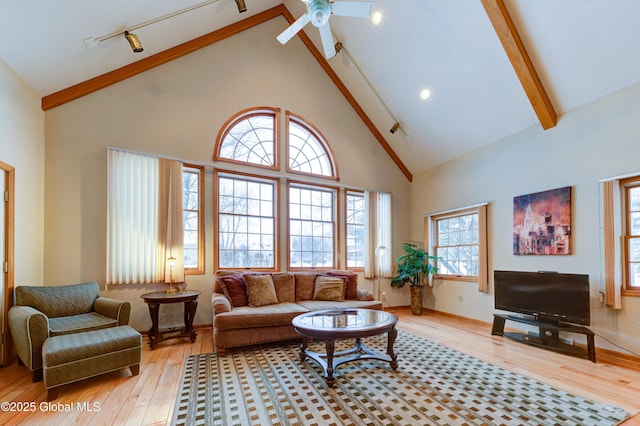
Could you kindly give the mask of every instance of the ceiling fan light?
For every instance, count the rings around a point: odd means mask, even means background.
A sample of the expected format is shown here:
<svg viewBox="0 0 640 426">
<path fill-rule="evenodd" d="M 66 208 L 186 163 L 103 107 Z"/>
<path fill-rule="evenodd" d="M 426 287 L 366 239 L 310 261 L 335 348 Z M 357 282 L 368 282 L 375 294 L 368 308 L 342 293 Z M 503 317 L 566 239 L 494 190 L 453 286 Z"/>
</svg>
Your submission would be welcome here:
<svg viewBox="0 0 640 426">
<path fill-rule="evenodd" d="M 144 50 L 142 45 L 137 35 L 130 33 L 127 31 L 125 31 L 124 34 L 125 37 L 129 43 L 134 53 L 139 53 L 143 51 Z"/>
<path fill-rule="evenodd" d="M 325 0 L 317 0 L 313 1 L 309 4 L 308 13 L 311 23 L 316 27 L 320 28 L 327 23 L 331 14 L 331 7 L 329 3 Z"/>
</svg>

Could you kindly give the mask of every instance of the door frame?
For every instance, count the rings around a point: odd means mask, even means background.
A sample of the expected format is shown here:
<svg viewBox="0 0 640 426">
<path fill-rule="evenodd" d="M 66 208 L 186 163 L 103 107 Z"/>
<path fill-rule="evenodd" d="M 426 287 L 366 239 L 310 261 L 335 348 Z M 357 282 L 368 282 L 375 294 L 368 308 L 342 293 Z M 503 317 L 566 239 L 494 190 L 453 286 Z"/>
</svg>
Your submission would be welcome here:
<svg viewBox="0 0 640 426">
<path fill-rule="evenodd" d="M 5 342 L 2 346 L 2 367 L 11 364 L 13 360 L 13 346 L 8 324 L 8 310 L 13 306 L 14 280 L 15 231 L 15 169 L 7 163 L 0 161 L 0 173 L 4 172 L 6 176 L 5 183 L 5 187 L 0 198 L 2 205 L 5 209 L 5 241 L 0 241 L 0 244 L 4 244 L 5 258 L 8 265 L 7 272 L 5 273 L 2 265 L 2 260 L 0 260 L 0 272 L 5 274 L 4 295 L 4 318 L 2 334 L 5 338 Z M 5 189 L 8 193 L 8 199 L 4 203 L 4 191 Z"/>
</svg>

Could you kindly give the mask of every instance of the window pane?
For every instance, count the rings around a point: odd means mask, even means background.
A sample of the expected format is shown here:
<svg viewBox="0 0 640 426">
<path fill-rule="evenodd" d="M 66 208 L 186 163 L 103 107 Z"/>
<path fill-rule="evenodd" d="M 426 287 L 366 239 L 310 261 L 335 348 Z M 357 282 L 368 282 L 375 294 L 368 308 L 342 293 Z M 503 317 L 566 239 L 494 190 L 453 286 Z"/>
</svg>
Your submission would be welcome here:
<svg viewBox="0 0 640 426">
<path fill-rule="evenodd" d="M 467 276 L 478 276 L 478 214 L 474 213 L 470 214 L 466 213 L 458 216 L 449 217 L 436 220 L 436 227 L 437 231 L 436 240 L 436 256 L 441 257 L 437 264 L 440 274 Z"/>
<path fill-rule="evenodd" d="M 219 152 L 220 158 L 271 167 L 275 165 L 275 137 L 276 113 L 261 113 L 245 117 L 243 117 L 231 125 L 220 145 Z"/>
<path fill-rule="evenodd" d="M 219 267 L 226 268 L 275 268 L 275 216 L 274 205 L 276 185 L 275 181 L 266 183 L 248 178 L 231 176 L 218 176 L 220 191 L 218 195 L 218 229 Z M 232 193 L 226 193 L 232 187 Z"/>
<path fill-rule="evenodd" d="M 290 267 L 313 268 L 334 267 L 334 241 L 335 225 L 333 218 L 335 191 L 324 189 L 314 189 L 291 186 L 289 190 L 290 197 L 289 204 L 290 217 L 289 221 L 290 249 Z"/>
<path fill-rule="evenodd" d="M 295 121 L 291 120 L 289 123 L 289 144 L 288 148 L 289 156 L 288 165 L 290 170 L 324 176 L 333 176 L 334 172 L 329 154 L 319 135 L 317 135 L 307 127 Z"/>
<path fill-rule="evenodd" d="M 200 254 L 203 249 L 200 245 L 203 240 L 202 235 L 204 231 L 201 224 L 202 214 L 200 203 L 201 193 L 201 182 L 203 169 L 195 166 L 185 166 L 183 169 L 183 221 L 184 267 L 186 273 L 204 272 L 203 258 Z"/>
<path fill-rule="evenodd" d="M 347 238 L 347 268 L 364 268 L 365 251 L 364 242 L 365 230 L 364 193 L 347 193 L 346 198 L 346 216 Z"/>
<path fill-rule="evenodd" d="M 640 262 L 640 238 L 630 238 L 628 241 L 628 257 L 630 262 Z"/>
</svg>

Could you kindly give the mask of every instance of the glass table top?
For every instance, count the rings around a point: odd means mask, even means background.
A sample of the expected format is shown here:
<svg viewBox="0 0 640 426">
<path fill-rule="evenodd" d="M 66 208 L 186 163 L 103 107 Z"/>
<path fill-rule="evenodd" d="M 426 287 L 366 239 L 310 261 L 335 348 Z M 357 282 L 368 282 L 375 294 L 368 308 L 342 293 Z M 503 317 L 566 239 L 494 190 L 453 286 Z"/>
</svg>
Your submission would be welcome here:
<svg viewBox="0 0 640 426">
<path fill-rule="evenodd" d="M 319 311 L 301 315 L 293 319 L 294 326 L 310 329 L 325 330 L 352 329 L 376 327 L 386 325 L 397 320 L 395 315 L 381 310 L 359 309 L 348 309 L 342 310 Z"/>
</svg>

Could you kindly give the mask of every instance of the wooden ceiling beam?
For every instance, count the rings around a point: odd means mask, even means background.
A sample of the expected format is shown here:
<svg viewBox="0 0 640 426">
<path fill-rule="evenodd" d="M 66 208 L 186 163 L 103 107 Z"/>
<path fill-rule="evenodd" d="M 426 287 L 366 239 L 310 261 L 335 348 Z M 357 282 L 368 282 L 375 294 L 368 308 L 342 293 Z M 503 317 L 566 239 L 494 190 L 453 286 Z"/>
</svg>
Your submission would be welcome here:
<svg viewBox="0 0 640 426">
<path fill-rule="evenodd" d="M 483 6 L 525 92 L 544 130 L 555 127 L 558 119 L 557 114 L 541 81 L 529 56 L 503 0 L 480 0 Z"/>
<path fill-rule="evenodd" d="M 279 16 L 283 16 L 289 23 L 293 23 L 295 19 L 284 5 L 282 4 L 233 24 L 130 64 L 46 96 L 42 98 L 42 109 L 46 111 L 117 83 L 131 77 L 215 43 Z M 369 117 L 332 68 L 304 31 L 300 31 L 298 35 L 308 49 L 376 139 L 409 181 L 413 180 L 412 174 L 404 164 Z"/>
</svg>

